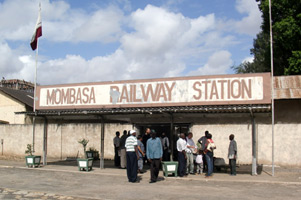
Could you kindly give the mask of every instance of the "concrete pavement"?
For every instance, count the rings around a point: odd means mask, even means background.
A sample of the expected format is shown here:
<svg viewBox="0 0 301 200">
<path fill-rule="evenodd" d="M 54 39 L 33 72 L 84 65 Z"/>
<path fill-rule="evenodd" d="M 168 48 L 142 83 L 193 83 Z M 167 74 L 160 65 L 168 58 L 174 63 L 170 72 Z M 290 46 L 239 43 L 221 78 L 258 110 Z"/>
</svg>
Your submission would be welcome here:
<svg viewBox="0 0 301 200">
<path fill-rule="evenodd" d="M 177 177 L 166 177 L 166 179 L 170 179 L 191 180 L 206 181 L 239 182 L 245 182 L 268 183 L 299 184 L 301 184 L 301 169 L 295 168 L 291 168 L 275 167 L 275 175 L 276 176 L 272 177 L 272 170 L 271 166 L 263 166 L 259 173 L 259 175 L 255 176 L 251 176 L 251 170 L 249 166 L 240 166 L 237 170 L 238 172 L 237 176 L 229 176 L 229 174 L 224 172 L 223 170 L 219 172 L 215 172 L 213 178 L 207 179 L 204 178 L 204 174 L 202 175 L 189 175 L 183 178 Z M 33 170 L 49 171 L 53 171 L 71 173 L 83 173 L 85 172 L 79 172 L 75 161 L 67 161 L 63 160 L 61 161 L 53 160 L 49 162 L 46 166 L 41 165 L 39 168 L 27 168 L 25 164 L 25 160 L 0 160 L 0 168 L 15 168 Z M 102 175 L 119 176 L 126 177 L 126 170 L 115 168 L 112 161 L 105 161 L 105 169 L 100 169 L 99 166 L 98 161 L 94 161 L 93 167 L 92 171 L 85 173 L 93 174 Z M 144 179 L 149 178 L 149 172 L 148 172 L 141 175 Z M 160 172 L 163 177 L 163 174 L 160 170 Z"/>
<path fill-rule="evenodd" d="M 50 161 L 48 165 L 37 168 L 26 168 L 25 161 L 19 160 L 0 160 L 0 174 L 1 178 L 0 185 L 0 200 L 3 196 L 6 190 L 6 197 L 26 199 L 130 199 L 167 199 L 176 199 L 183 195 L 187 199 L 198 199 L 203 191 L 208 191 L 207 199 L 217 199 L 221 197 L 225 199 L 241 199 L 243 195 L 247 199 L 267 199 L 271 197 L 274 199 L 298 199 L 301 194 L 301 170 L 299 169 L 277 167 L 275 172 L 275 178 L 270 175 L 271 171 L 270 167 L 264 166 L 260 175 L 256 176 L 249 175 L 248 168 L 241 166 L 238 170 L 238 175 L 234 177 L 224 173 L 215 173 L 213 178 L 205 179 L 203 175 L 190 175 L 184 178 L 172 177 L 163 177 L 161 170 L 159 175 L 161 180 L 154 184 L 148 184 L 150 175 L 149 171 L 139 176 L 140 183 L 127 183 L 126 170 L 117 169 L 112 166 L 112 161 L 105 162 L 105 169 L 93 168 L 93 171 L 88 172 L 78 171 L 75 161 Z M 37 197 L 29 197 L 32 195 Z"/>
</svg>

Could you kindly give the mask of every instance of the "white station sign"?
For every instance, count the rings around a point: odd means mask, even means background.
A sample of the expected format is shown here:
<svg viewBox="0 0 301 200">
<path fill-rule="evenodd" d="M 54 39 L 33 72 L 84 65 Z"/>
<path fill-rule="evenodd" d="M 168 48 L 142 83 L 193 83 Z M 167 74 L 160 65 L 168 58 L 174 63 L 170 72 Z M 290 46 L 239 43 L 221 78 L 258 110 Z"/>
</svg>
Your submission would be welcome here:
<svg viewBox="0 0 301 200">
<path fill-rule="evenodd" d="M 135 107 L 162 106 L 178 106 L 201 105 L 244 104 L 267 104 L 271 102 L 270 85 L 270 73 L 259 74 L 214 76 L 186 77 L 158 79 L 138 80 L 126 81 L 91 83 L 66 85 L 40 86 L 37 89 L 38 98 L 37 109 L 58 109 L 91 108 Z"/>
</svg>

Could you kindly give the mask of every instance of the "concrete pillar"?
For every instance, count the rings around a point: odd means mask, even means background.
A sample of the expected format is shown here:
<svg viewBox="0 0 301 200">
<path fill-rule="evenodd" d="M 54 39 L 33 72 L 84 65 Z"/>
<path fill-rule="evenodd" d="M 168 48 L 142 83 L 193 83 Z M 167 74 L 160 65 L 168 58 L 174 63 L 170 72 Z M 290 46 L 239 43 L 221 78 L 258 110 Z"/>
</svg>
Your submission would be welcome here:
<svg viewBox="0 0 301 200">
<path fill-rule="evenodd" d="M 101 115 L 101 135 L 100 139 L 101 137 L 100 154 L 100 169 L 104 169 L 104 136 L 105 126 L 104 119 Z"/>
<path fill-rule="evenodd" d="M 48 133 L 47 135 L 48 126 L 48 122 L 46 116 L 44 119 L 44 127 L 43 142 L 43 165 L 47 165 L 47 137 Z"/>
<path fill-rule="evenodd" d="M 252 131 L 252 175 L 257 175 L 257 147 L 256 149 L 257 145 L 257 140 L 256 129 L 256 125 L 255 118 L 251 110 Z"/>
<path fill-rule="evenodd" d="M 36 118 L 37 117 L 33 116 L 33 131 L 32 129 L 33 133 L 32 131 L 33 135 L 33 136 L 32 140 L 33 138 L 32 145 L 32 151 L 34 154 L 35 150 L 35 127 L 36 121 L 35 123 Z"/>
<path fill-rule="evenodd" d="M 174 120 L 172 112 L 170 115 L 170 145 L 171 151 L 170 158 L 171 156 L 170 160 L 173 161 L 174 151 Z"/>
</svg>

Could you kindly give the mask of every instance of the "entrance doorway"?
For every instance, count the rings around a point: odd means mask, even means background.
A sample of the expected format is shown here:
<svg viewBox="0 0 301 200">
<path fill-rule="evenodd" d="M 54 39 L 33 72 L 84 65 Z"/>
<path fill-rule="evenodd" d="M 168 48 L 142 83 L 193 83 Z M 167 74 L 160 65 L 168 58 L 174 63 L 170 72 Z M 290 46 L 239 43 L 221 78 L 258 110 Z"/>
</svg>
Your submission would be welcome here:
<svg viewBox="0 0 301 200">
<path fill-rule="evenodd" d="M 146 129 L 149 128 L 152 130 L 155 130 L 157 134 L 157 137 L 161 137 L 162 133 L 164 132 L 168 138 L 170 143 L 169 149 L 170 149 L 172 160 L 177 161 L 177 148 L 176 143 L 179 137 L 180 133 L 185 133 L 186 135 L 189 131 L 191 126 L 190 124 L 183 124 L 177 123 L 173 124 L 173 129 L 171 129 L 171 124 L 169 123 L 164 123 L 160 124 L 135 124 L 135 126 L 139 131 L 140 135 L 143 137 L 145 134 Z"/>
</svg>

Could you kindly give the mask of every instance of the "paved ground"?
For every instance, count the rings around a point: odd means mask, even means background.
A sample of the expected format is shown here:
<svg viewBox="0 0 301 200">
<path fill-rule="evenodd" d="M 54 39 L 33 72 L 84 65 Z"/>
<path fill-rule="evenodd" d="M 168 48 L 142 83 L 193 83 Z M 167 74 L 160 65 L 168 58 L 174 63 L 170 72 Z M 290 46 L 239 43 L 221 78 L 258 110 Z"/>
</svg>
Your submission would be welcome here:
<svg viewBox="0 0 301 200">
<path fill-rule="evenodd" d="M 4 188 L 0 188 L 0 199 L 43 199 L 56 200 L 60 199 L 73 200 L 79 200 L 83 198 L 77 198 L 69 196 L 65 196 L 48 193 L 39 192 L 20 190 Z"/>
<path fill-rule="evenodd" d="M 25 167 L 24 162 L 16 161 L 0 160 L 0 199 L 132 199 L 195 199 L 200 199 L 206 195 L 206 199 L 292 199 L 300 199 L 301 191 L 301 169 L 292 169 L 276 168 L 275 178 L 269 175 L 271 167 L 264 167 L 259 176 L 250 176 L 243 167 L 239 169 L 239 173 L 235 178 L 224 173 L 215 173 L 214 177 L 208 180 L 201 175 L 189 176 L 185 178 L 180 178 L 170 177 L 164 178 L 160 171 L 160 181 L 154 184 L 149 184 L 149 172 L 139 176 L 141 183 L 127 183 L 126 172 L 127 171 L 108 167 L 102 170 L 98 168 L 94 168 L 92 172 L 79 172 L 73 162 L 54 162 L 49 165 L 34 169 Z"/>
</svg>

